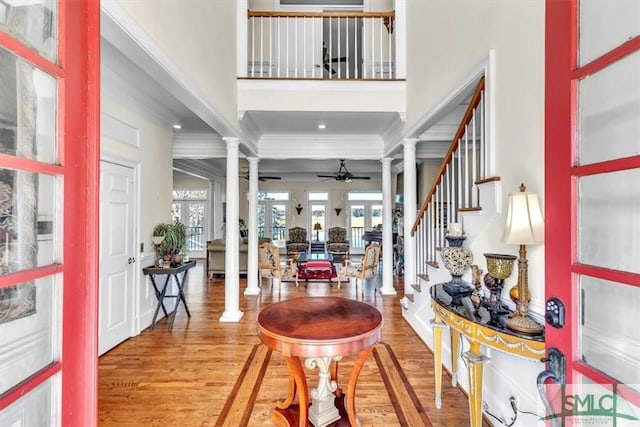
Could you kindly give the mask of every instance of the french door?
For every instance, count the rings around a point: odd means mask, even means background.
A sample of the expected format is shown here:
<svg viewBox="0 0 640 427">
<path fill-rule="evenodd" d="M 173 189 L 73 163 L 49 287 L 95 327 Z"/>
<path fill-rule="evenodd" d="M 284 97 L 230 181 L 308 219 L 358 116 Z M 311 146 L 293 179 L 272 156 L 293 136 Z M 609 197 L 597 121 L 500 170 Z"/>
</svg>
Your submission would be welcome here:
<svg viewBox="0 0 640 427">
<path fill-rule="evenodd" d="M 99 0 L 58 1 L 54 0 L 0 1 L 0 236 L 2 259 L 0 271 L 0 425 L 44 425 L 87 426 L 96 424 L 98 331 L 98 236 L 100 63 Z"/>
<path fill-rule="evenodd" d="M 205 256 L 205 237 L 206 233 L 204 225 L 208 214 L 206 207 L 207 192 L 204 190 L 174 190 L 173 194 L 172 215 L 172 219 L 182 222 L 187 227 L 187 247 L 188 255 L 194 258 L 201 258 Z"/>
<path fill-rule="evenodd" d="M 611 420 L 640 422 L 640 331 L 636 320 L 640 314 L 640 159 L 640 3 L 635 0 L 600 1 L 596 0 L 547 0 L 546 33 L 546 287 L 547 307 L 546 346 L 551 361 L 546 365 L 554 374 L 547 377 L 546 397 L 550 400 L 546 418 L 567 422 L 573 411 L 583 411 L 583 416 L 593 416 L 598 409 Z M 553 389 L 553 382 L 566 384 L 566 388 Z"/>
<path fill-rule="evenodd" d="M 383 205 L 376 202 L 362 202 L 360 203 L 351 203 L 349 206 L 350 217 L 349 218 L 351 232 L 349 237 L 350 239 L 352 248 L 364 248 L 364 242 L 362 238 L 364 232 L 369 230 L 378 228 L 382 223 L 382 211 Z"/>
<path fill-rule="evenodd" d="M 284 241 L 287 237 L 287 221 L 288 203 L 284 202 L 266 201 L 260 201 L 258 207 L 258 229 L 260 237 L 269 237 L 274 241 Z"/>
<path fill-rule="evenodd" d="M 310 227 L 312 235 L 312 240 L 323 242 L 326 240 L 325 238 L 328 225 L 327 220 L 327 202 L 310 202 Z"/>
</svg>

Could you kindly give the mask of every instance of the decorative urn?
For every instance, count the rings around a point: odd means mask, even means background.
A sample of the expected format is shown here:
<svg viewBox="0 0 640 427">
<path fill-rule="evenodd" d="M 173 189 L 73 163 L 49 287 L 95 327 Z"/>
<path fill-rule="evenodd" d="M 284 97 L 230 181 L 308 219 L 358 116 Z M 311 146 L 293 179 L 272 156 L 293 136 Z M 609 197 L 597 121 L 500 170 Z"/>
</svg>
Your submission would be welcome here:
<svg viewBox="0 0 640 427">
<path fill-rule="evenodd" d="M 474 289 L 471 284 L 462 280 L 462 276 L 471 265 L 473 261 L 473 257 L 470 250 L 462 246 L 463 241 L 467 238 L 464 236 L 455 236 L 447 235 L 445 237 L 449 246 L 445 247 L 441 249 L 441 255 L 445 268 L 451 273 L 452 279 L 448 282 L 443 284 L 443 289 L 453 298 L 452 305 L 457 306 L 462 304 L 461 298 L 471 295 Z"/>
<path fill-rule="evenodd" d="M 490 305 L 496 304 L 496 308 L 501 307 L 501 297 L 504 280 L 511 275 L 513 263 L 517 257 L 512 255 L 505 254 L 485 253 L 484 255 L 486 259 L 488 274 L 495 280 L 485 280 L 485 284 L 491 292 L 491 296 L 489 300 Z"/>
</svg>

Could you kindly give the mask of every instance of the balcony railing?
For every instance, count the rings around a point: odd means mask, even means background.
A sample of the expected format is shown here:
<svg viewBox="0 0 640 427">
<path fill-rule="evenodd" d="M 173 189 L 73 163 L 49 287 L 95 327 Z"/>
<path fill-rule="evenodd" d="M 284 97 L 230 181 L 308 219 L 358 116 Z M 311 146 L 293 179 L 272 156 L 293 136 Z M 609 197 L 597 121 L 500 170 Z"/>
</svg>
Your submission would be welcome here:
<svg viewBox="0 0 640 427">
<path fill-rule="evenodd" d="M 394 26 L 395 12 L 313 12 L 309 13 L 262 11 L 248 11 L 248 78 L 328 79 L 394 79 L 396 75 L 394 62 L 395 52 Z"/>
</svg>

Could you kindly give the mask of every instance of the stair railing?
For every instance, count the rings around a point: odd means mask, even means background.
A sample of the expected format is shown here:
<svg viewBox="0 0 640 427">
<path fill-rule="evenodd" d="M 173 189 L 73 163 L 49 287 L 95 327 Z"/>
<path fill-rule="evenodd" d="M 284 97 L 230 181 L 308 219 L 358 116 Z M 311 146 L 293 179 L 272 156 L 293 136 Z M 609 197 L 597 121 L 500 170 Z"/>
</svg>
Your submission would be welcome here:
<svg viewBox="0 0 640 427">
<path fill-rule="evenodd" d="M 435 179 L 418 213 L 411 232 L 416 244 L 416 275 L 426 274 L 429 265 L 437 267 L 436 254 L 439 249 L 445 246 L 445 236 L 449 223 L 460 223 L 459 212 L 480 210 L 477 185 L 485 179 L 488 172 L 487 132 L 486 125 L 486 99 L 484 95 L 484 76 L 479 82 L 476 88 L 446 155 L 443 160 Z"/>
</svg>

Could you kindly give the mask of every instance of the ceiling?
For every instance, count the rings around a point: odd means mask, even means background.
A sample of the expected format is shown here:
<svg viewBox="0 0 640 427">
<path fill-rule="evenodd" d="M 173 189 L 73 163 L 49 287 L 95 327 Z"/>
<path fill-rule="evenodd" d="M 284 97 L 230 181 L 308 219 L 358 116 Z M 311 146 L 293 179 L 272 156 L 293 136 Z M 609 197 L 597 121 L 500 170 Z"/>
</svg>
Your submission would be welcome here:
<svg viewBox="0 0 640 427">
<path fill-rule="evenodd" d="M 246 113 L 244 119 L 250 119 L 259 129 L 261 135 L 281 135 L 304 134 L 333 135 L 342 135 L 383 134 L 395 120 L 399 120 L 398 113 L 378 112 L 327 112 L 305 111 L 278 111 L 274 112 L 258 111 L 251 111 Z M 317 127 L 321 124 L 325 125 L 324 130 Z"/>
</svg>

